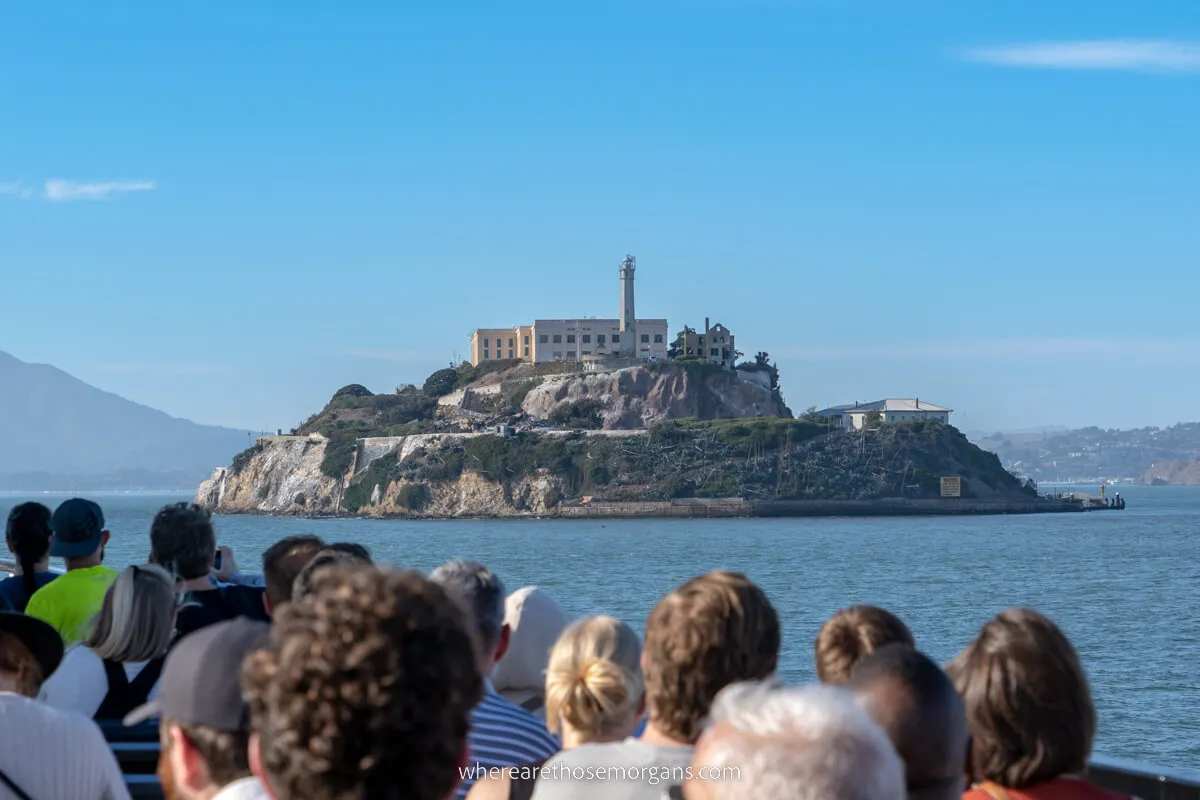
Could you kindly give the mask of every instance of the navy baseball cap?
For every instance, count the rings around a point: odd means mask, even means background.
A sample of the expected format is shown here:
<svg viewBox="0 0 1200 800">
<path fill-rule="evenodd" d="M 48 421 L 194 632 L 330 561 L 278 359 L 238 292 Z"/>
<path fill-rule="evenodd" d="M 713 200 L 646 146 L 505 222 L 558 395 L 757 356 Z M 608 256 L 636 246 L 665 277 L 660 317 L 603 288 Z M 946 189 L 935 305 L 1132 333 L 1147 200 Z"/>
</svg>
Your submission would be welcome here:
<svg viewBox="0 0 1200 800">
<path fill-rule="evenodd" d="M 183 725 L 195 725 L 229 733 L 249 731 L 249 709 L 243 698 L 241 685 L 242 663 L 248 654 L 266 644 L 270 628 L 267 623 L 241 617 L 202 628 L 181 638 L 171 649 L 164 663 L 158 695 L 156 699 L 136 709 L 124 718 L 124 725 L 135 725 L 156 717 L 163 717 Z"/>
<path fill-rule="evenodd" d="M 105 523 L 102 511 L 99 505 L 89 500 L 74 498 L 62 502 L 53 513 L 51 524 L 53 535 L 50 545 L 50 555 L 55 557 L 76 558 L 89 556 L 100 548 Z"/>
</svg>

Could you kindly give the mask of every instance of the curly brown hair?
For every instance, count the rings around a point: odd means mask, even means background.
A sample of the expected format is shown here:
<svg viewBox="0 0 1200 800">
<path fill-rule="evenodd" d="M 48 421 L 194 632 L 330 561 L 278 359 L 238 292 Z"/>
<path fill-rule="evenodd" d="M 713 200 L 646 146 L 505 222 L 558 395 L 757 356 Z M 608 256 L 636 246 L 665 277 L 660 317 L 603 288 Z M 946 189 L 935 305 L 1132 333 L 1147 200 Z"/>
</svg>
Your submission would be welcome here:
<svg viewBox="0 0 1200 800">
<path fill-rule="evenodd" d="M 279 800 L 338 800 L 362 797 L 443 800 L 458 784 L 457 768 L 465 752 L 470 712 L 482 696 L 479 650 L 466 611 L 440 587 L 414 572 L 383 571 L 371 566 L 331 565 L 313 576 L 313 593 L 286 605 L 275 622 L 269 645 L 246 659 L 243 681 L 266 777 Z"/>
<path fill-rule="evenodd" d="M 730 683 L 766 679 L 775 672 L 781 639 L 778 616 L 762 589 L 741 573 L 716 571 L 692 579 L 663 598 L 650 613 L 646 626 L 644 652 L 646 700 L 651 720 L 661 732 L 680 742 L 696 742 L 715 696 Z"/>
<path fill-rule="evenodd" d="M 1007 609 L 985 624 L 973 641 L 945 668 L 963 699 L 972 738 L 971 757 L 974 776 L 1017 790 L 1085 770 L 1098 722 L 1084 669 L 1070 641 L 1050 619 L 1030 608 Z"/>
<path fill-rule="evenodd" d="M 892 613 L 880 607 L 868 605 L 855 605 L 838 611 L 822 626 L 814 643 L 815 667 L 821 683 L 839 685 L 848 682 L 857 663 L 878 649 L 890 644 L 898 644 L 915 647 L 914 637 L 906 625 Z"/>
</svg>

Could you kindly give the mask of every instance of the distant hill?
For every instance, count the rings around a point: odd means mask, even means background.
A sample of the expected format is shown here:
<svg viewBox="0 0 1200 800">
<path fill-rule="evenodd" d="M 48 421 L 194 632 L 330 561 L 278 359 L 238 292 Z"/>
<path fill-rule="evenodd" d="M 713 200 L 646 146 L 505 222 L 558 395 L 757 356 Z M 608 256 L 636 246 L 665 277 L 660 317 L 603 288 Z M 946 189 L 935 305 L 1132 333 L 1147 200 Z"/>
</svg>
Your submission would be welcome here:
<svg viewBox="0 0 1200 800">
<path fill-rule="evenodd" d="M 247 431 L 201 425 L 174 417 L 88 385 L 53 366 L 27 363 L 0 351 L 0 489 L 48 489 L 175 488 L 196 483 L 247 445 Z"/>
<path fill-rule="evenodd" d="M 1128 430 L 1103 429 L 1092 427 L 1062 432 L 1007 434 L 1001 432 L 975 441 L 981 448 L 997 453 L 1006 466 L 1040 482 L 1062 481 L 1089 482 L 1105 479 L 1149 483 L 1193 483 L 1200 479 L 1200 471 L 1194 463 L 1200 459 L 1200 423 L 1191 422 L 1164 428 L 1150 427 Z"/>
</svg>

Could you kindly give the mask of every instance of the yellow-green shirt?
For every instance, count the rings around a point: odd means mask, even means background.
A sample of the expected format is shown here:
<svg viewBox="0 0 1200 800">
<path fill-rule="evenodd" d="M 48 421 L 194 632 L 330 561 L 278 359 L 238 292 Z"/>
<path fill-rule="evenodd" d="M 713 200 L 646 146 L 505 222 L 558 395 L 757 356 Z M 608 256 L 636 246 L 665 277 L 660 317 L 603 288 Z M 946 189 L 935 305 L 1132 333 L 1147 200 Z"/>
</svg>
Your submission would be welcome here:
<svg viewBox="0 0 1200 800">
<path fill-rule="evenodd" d="M 66 647 L 87 637 L 90 620 L 100 611 L 105 594 L 118 575 L 117 571 L 103 565 L 87 568 L 70 570 L 34 593 L 30 599 L 25 611 L 27 615 L 42 619 L 58 631 Z"/>
</svg>

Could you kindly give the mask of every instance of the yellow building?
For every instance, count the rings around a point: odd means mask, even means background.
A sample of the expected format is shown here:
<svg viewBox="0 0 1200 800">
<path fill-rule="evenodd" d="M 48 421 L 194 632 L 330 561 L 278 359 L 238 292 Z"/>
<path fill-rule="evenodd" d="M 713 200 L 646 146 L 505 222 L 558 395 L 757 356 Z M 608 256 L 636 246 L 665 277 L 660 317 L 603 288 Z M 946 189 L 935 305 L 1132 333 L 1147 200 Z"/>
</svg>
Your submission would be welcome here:
<svg viewBox="0 0 1200 800">
<path fill-rule="evenodd" d="M 533 360 L 533 326 L 526 325 L 509 328 L 491 329 L 477 329 L 471 336 L 471 365 L 477 365 L 484 361 L 495 360 Z"/>
</svg>

